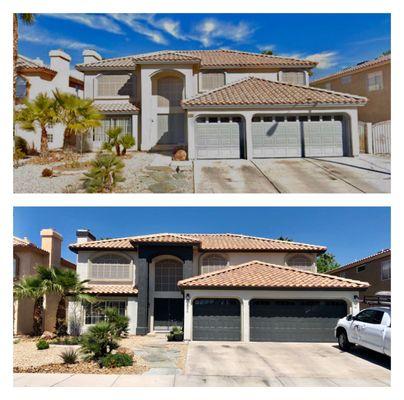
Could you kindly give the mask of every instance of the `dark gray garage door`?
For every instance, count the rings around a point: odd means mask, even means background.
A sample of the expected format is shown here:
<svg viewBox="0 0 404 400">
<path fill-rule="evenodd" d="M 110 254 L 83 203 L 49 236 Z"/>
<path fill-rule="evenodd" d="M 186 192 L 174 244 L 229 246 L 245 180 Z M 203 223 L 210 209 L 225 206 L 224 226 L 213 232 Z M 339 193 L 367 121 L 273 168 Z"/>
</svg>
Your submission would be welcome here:
<svg viewBox="0 0 404 400">
<path fill-rule="evenodd" d="M 235 117 L 228 116 L 224 117 L 199 117 L 196 119 L 195 128 L 196 157 L 198 159 L 237 159 L 242 156 L 243 138 L 243 127 L 241 117 Z"/>
<path fill-rule="evenodd" d="M 208 341 L 237 341 L 241 340 L 241 329 L 240 304 L 238 300 L 234 299 L 196 299 L 193 304 L 193 340 Z"/>
<path fill-rule="evenodd" d="M 335 341 L 334 334 L 334 328 L 339 318 L 344 317 L 347 313 L 347 306 L 344 301 L 332 300 L 263 300 L 251 300 L 250 305 L 250 341 L 309 342 L 330 342 Z"/>
<path fill-rule="evenodd" d="M 252 131 L 253 153 L 253 158 L 282 157 L 302 157 L 302 152 L 300 126 L 299 122 L 296 117 L 272 116 L 254 116 L 252 122 Z"/>
</svg>

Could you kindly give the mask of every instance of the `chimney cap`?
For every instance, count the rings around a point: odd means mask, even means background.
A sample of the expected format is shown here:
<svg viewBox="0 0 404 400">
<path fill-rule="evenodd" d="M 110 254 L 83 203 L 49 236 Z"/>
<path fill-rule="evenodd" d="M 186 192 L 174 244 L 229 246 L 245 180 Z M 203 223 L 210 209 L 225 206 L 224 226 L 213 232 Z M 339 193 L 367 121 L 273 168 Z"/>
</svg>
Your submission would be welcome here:
<svg viewBox="0 0 404 400">
<path fill-rule="evenodd" d="M 76 237 L 79 238 L 85 238 L 87 237 L 91 239 L 89 240 L 96 240 L 96 238 L 91 232 L 89 229 L 78 229 L 76 232 Z"/>
<path fill-rule="evenodd" d="M 51 228 L 44 228 L 46 229 L 42 229 L 40 232 L 41 237 L 55 237 L 61 240 L 63 239 L 61 234 L 56 231 L 55 229 Z"/>
<path fill-rule="evenodd" d="M 54 57 L 58 57 L 63 59 L 69 62 L 71 61 L 71 56 L 63 51 L 64 50 L 58 49 L 56 50 L 50 50 L 49 52 L 49 56 L 50 58 Z"/>
<path fill-rule="evenodd" d="M 86 49 L 84 50 L 83 50 L 82 54 L 84 58 L 89 57 L 91 57 L 97 60 L 97 61 L 101 61 L 102 60 L 102 56 L 96 51 L 92 49 Z"/>
</svg>

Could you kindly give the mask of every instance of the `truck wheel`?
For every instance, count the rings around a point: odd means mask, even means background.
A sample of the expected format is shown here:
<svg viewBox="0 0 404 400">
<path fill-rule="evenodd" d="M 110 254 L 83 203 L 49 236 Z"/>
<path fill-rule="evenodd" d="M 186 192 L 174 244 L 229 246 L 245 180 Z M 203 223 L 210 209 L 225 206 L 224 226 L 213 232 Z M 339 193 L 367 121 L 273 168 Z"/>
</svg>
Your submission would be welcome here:
<svg viewBox="0 0 404 400">
<path fill-rule="evenodd" d="M 349 341 L 347 335 L 345 331 L 343 331 L 338 334 L 338 344 L 340 349 L 344 351 L 345 351 L 349 350 L 352 346 L 352 345 Z"/>
</svg>

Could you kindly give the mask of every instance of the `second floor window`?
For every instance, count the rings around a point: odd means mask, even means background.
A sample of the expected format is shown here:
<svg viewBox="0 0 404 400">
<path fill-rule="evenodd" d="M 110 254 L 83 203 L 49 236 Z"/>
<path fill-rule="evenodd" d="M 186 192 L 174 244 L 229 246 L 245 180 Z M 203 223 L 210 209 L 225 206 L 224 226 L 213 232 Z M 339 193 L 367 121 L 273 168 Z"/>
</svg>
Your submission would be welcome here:
<svg viewBox="0 0 404 400">
<path fill-rule="evenodd" d="M 289 71 L 287 72 L 283 72 L 282 75 L 282 81 L 286 83 L 302 85 L 306 85 L 305 73 L 302 71 Z"/>
<path fill-rule="evenodd" d="M 96 80 L 97 82 L 97 90 L 96 92 L 98 97 L 102 97 L 129 96 L 133 96 L 135 93 L 134 80 L 134 76 L 127 74 L 118 74 L 114 75 L 110 74 L 106 74 L 104 75 L 99 75 Z"/>
<path fill-rule="evenodd" d="M 381 263 L 381 279 L 384 280 L 390 280 L 391 278 L 391 262 L 390 260 L 386 260 Z"/>
<path fill-rule="evenodd" d="M 205 256 L 202 261 L 201 269 L 201 273 L 207 273 L 226 268 L 228 266 L 228 262 L 227 261 L 223 256 L 219 255 L 212 254 L 212 255 Z"/>
<path fill-rule="evenodd" d="M 201 88 L 203 91 L 215 89 L 224 85 L 225 85 L 225 76 L 224 72 L 220 71 L 215 71 L 217 72 L 203 72 L 201 75 Z"/>
<path fill-rule="evenodd" d="M 298 268 L 307 269 L 307 268 L 312 266 L 313 265 L 313 261 L 308 257 L 303 255 L 295 255 L 287 260 L 287 265 L 291 267 Z"/>
<path fill-rule="evenodd" d="M 352 79 L 351 75 L 347 75 L 349 76 L 345 76 L 341 77 L 341 84 L 350 84 L 352 80 Z"/>
<path fill-rule="evenodd" d="M 28 83 L 26 79 L 20 76 L 17 76 L 16 81 L 16 98 L 20 100 L 22 100 L 26 98 L 28 94 Z"/>
<path fill-rule="evenodd" d="M 382 71 L 376 71 L 378 72 L 369 73 L 367 76 L 367 83 L 368 91 L 375 91 L 382 90 L 383 88 L 383 76 Z"/>
<path fill-rule="evenodd" d="M 155 291 L 178 291 L 177 283 L 183 278 L 183 266 L 181 262 L 176 260 L 168 259 L 157 262 L 155 266 Z"/>
<path fill-rule="evenodd" d="M 132 280 L 132 276 L 133 264 L 127 258 L 117 254 L 107 254 L 93 258 L 89 263 L 89 279 L 96 281 L 98 280 L 103 281 L 127 281 Z"/>
</svg>

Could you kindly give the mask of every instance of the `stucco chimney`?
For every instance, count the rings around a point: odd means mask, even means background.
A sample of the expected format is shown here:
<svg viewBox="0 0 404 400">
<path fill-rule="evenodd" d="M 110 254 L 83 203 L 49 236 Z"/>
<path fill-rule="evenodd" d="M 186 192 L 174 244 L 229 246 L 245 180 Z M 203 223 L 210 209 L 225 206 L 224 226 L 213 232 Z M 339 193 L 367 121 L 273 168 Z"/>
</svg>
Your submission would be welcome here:
<svg viewBox="0 0 404 400">
<path fill-rule="evenodd" d="M 83 56 L 83 63 L 86 64 L 97 62 L 102 60 L 102 56 L 97 52 L 95 50 L 87 49 L 85 50 L 84 50 L 82 54 Z"/>
<path fill-rule="evenodd" d="M 91 233 L 89 229 L 79 229 L 76 231 L 77 243 L 83 243 L 92 241 L 96 240 L 96 237 Z"/>
<path fill-rule="evenodd" d="M 52 50 L 49 52 L 50 62 L 50 68 L 58 72 L 53 81 L 56 86 L 60 88 L 62 91 L 67 89 L 69 86 L 70 68 L 71 56 L 61 50 Z"/>
<path fill-rule="evenodd" d="M 56 267 L 60 266 L 61 252 L 61 246 L 63 239 L 61 235 L 58 232 L 51 228 L 46 229 L 42 229 L 40 233 L 41 237 L 41 248 L 49 253 L 49 266 L 53 266 Z"/>
</svg>

